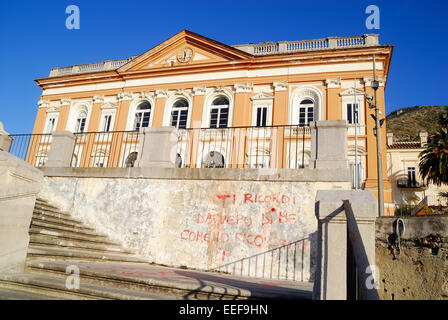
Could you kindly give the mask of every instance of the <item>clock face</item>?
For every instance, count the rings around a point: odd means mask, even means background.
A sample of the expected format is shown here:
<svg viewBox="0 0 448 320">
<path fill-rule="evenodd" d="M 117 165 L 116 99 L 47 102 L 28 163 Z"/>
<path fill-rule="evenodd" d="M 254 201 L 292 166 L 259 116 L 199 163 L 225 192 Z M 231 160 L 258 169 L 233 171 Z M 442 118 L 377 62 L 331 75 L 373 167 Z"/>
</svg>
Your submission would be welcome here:
<svg viewBox="0 0 448 320">
<path fill-rule="evenodd" d="M 179 62 L 188 62 L 191 58 L 193 53 L 192 49 L 188 48 L 186 48 L 180 52 L 177 57 Z"/>
</svg>

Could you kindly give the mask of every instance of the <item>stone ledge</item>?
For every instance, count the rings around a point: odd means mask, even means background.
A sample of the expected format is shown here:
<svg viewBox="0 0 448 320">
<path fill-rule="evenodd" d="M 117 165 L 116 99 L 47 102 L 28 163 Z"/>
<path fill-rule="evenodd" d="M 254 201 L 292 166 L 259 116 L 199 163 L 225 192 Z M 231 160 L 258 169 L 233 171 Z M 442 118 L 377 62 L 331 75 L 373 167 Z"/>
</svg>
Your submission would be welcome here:
<svg viewBox="0 0 448 320">
<path fill-rule="evenodd" d="M 348 170 L 321 169 L 312 169 L 308 168 L 300 169 L 228 169 L 188 168 L 104 168 L 67 168 L 45 167 L 41 169 L 45 176 L 54 177 L 104 178 L 123 178 L 162 179 L 199 180 L 221 180 L 252 181 L 284 181 L 307 182 L 345 182 L 349 183 L 350 179 Z"/>
</svg>

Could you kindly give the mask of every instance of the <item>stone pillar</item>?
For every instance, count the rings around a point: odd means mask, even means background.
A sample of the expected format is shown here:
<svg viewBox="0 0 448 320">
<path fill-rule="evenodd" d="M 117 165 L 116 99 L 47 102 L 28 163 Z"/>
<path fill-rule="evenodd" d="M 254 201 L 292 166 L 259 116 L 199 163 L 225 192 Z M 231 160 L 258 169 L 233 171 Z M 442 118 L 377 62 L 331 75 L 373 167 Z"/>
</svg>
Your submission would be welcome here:
<svg viewBox="0 0 448 320">
<path fill-rule="evenodd" d="M 377 276 L 369 271 L 375 269 L 375 221 L 377 214 L 377 200 L 370 191 L 343 190 L 318 190 L 316 197 L 316 218 L 318 219 L 317 252 L 316 272 L 313 293 L 313 299 L 324 300 L 347 300 L 347 242 L 351 241 L 357 266 L 360 292 L 361 299 L 378 299 L 378 294 L 373 284 L 372 275 L 377 280 Z M 346 214 L 343 207 L 343 200 L 349 200 L 353 214 Z"/>
<path fill-rule="evenodd" d="M 138 158 L 136 162 L 136 167 L 148 167 L 171 168 L 175 168 L 176 156 L 176 152 L 178 137 L 177 129 L 174 127 L 151 127 L 143 129 L 143 134 L 140 139 L 140 143 L 138 149 Z"/>
<path fill-rule="evenodd" d="M 68 131 L 62 131 L 60 132 L 54 132 L 52 135 L 52 141 L 48 158 L 47 162 L 44 167 L 70 167 L 71 165 L 75 143 L 75 135 Z"/>
<path fill-rule="evenodd" d="M 4 129 L 2 122 L 0 122 L 0 150 L 4 151 L 9 152 L 10 147 L 11 145 L 12 139 L 9 135 Z"/>
<path fill-rule="evenodd" d="M 23 272 L 25 267 L 25 262 L 29 241 L 29 229 L 37 193 L 40 191 L 43 178 L 42 172 L 23 161 L 4 151 L 0 151 L 0 273 L 11 272 Z"/>
<path fill-rule="evenodd" d="M 347 150 L 347 128 L 348 128 L 346 120 L 321 120 L 321 121 L 310 122 L 312 143 L 311 158 L 315 168 L 340 169 L 348 169 Z"/>
</svg>

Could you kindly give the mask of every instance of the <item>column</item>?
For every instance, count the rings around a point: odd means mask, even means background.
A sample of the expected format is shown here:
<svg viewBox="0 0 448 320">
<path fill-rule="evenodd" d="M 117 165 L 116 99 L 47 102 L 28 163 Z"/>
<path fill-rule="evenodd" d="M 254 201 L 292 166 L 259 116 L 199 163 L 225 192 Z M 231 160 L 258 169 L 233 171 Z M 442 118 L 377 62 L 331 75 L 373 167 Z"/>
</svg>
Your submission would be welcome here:
<svg viewBox="0 0 448 320">
<path fill-rule="evenodd" d="M 348 242 L 350 242 L 357 270 L 361 299 L 370 300 L 378 300 L 378 294 L 375 288 L 378 280 L 375 270 L 375 219 L 377 215 L 377 200 L 369 191 L 341 190 L 318 190 L 316 197 L 316 217 L 318 221 L 317 248 L 317 258 L 315 279 L 313 293 L 313 299 L 322 300 L 347 300 L 348 279 L 347 272 L 348 267 L 347 262 Z M 350 209 L 347 215 L 342 204 L 346 199 L 350 202 Z"/>
<path fill-rule="evenodd" d="M 143 129 L 143 137 L 141 137 L 138 152 L 138 159 L 136 163 L 136 167 L 147 167 L 170 168 L 175 168 L 176 152 L 178 137 L 177 129 L 173 127 L 150 127 Z"/>
<path fill-rule="evenodd" d="M 70 167 L 73 155 L 75 140 L 76 139 L 74 134 L 68 131 L 60 131 L 52 133 L 53 138 L 51 147 L 47 162 L 44 167 Z"/>
</svg>

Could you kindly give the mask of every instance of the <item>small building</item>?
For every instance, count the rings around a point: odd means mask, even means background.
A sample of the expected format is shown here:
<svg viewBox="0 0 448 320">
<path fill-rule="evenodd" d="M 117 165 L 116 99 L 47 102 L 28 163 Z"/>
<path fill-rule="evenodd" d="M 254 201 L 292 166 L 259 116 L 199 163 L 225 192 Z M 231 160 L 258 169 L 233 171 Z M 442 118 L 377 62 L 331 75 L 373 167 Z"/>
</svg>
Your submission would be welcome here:
<svg viewBox="0 0 448 320">
<path fill-rule="evenodd" d="M 428 140 L 428 132 L 420 132 L 419 136 L 421 140 L 408 142 L 398 141 L 394 141 L 393 133 L 388 132 L 387 135 L 387 170 L 389 179 L 392 183 L 393 196 L 396 206 L 407 205 L 415 205 L 419 203 L 423 200 L 427 201 L 427 205 L 446 205 L 446 199 L 437 195 L 443 191 L 448 191 L 448 186 L 443 186 L 439 187 L 433 184 L 425 184 L 422 180 L 419 174 L 419 155 L 424 149 L 424 147 Z"/>
</svg>

